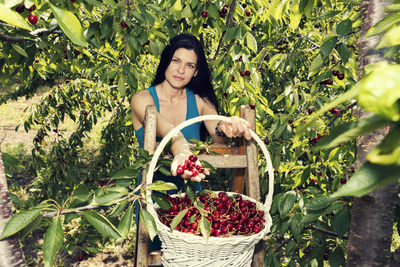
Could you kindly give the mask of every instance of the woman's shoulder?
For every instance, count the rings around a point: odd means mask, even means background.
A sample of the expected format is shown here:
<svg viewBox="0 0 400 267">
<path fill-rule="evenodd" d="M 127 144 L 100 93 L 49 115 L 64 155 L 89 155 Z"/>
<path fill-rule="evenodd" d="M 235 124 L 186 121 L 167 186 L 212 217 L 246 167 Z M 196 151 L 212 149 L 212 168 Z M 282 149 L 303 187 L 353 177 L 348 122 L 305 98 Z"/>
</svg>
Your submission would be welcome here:
<svg viewBox="0 0 400 267">
<path fill-rule="evenodd" d="M 211 104 L 209 100 L 200 96 L 197 94 L 195 94 L 197 107 L 198 107 L 198 112 L 199 110 L 200 115 L 204 115 L 209 113 L 211 109 L 212 110 L 215 110 L 215 107 Z"/>
<path fill-rule="evenodd" d="M 143 90 L 136 92 L 132 97 L 131 104 L 135 103 L 137 104 L 141 103 L 146 104 L 150 102 L 152 102 L 152 97 L 149 91 L 147 90 Z"/>
</svg>

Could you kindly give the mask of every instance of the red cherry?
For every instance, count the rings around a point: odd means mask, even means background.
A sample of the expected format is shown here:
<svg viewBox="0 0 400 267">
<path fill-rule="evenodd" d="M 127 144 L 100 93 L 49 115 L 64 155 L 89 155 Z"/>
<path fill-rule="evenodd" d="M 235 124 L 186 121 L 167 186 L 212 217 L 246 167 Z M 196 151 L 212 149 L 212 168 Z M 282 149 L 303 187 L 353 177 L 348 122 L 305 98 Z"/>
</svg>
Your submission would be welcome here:
<svg viewBox="0 0 400 267">
<path fill-rule="evenodd" d="M 148 40 L 143 44 L 145 45 L 149 45 L 150 44 L 150 40 Z"/>
<path fill-rule="evenodd" d="M 33 5 L 29 8 L 27 9 L 31 12 L 35 10 L 37 8 L 35 7 L 37 6 Z"/>
<path fill-rule="evenodd" d="M 231 77 L 231 81 L 235 81 L 235 76 L 233 74 Z"/>
<path fill-rule="evenodd" d="M 246 2 L 245 4 L 244 2 L 242 5 L 243 8 L 246 8 L 247 6 Z"/>
<path fill-rule="evenodd" d="M 245 72 L 244 71 L 240 71 L 240 76 L 244 77 L 245 76 Z"/>
<path fill-rule="evenodd" d="M 194 177 L 198 175 L 199 173 L 196 169 L 192 169 L 191 171 L 192 173 L 191 177 Z"/>
<path fill-rule="evenodd" d="M 251 103 L 253 104 L 250 104 L 250 108 L 253 109 L 255 109 L 255 104 Z"/>
<path fill-rule="evenodd" d="M 311 108 L 307 110 L 307 112 L 310 116 L 313 112 L 313 108 L 312 110 Z"/>
<path fill-rule="evenodd" d="M 327 85 L 332 85 L 333 83 L 333 81 L 329 79 L 327 79 L 326 82 Z"/>
<path fill-rule="evenodd" d="M 122 28 L 126 28 L 127 26 L 127 24 L 123 21 L 121 21 L 120 24 Z"/>
<path fill-rule="evenodd" d="M 208 12 L 207 11 L 203 11 L 201 14 L 202 17 L 205 18 L 208 16 Z"/>
<path fill-rule="evenodd" d="M 332 73 L 333 76 L 337 76 L 339 73 L 339 71 L 337 70 L 333 70 Z"/>
<path fill-rule="evenodd" d="M 317 180 L 314 176 L 311 180 L 312 182 L 316 182 Z"/>
<path fill-rule="evenodd" d="M 246 16 L 250 16 L 251 15 L 251 11 L 247 10 L 245 12 Z"/>
<path fill-rule="evenodd" d="M 77 258 L 78 261 L 83 261 L 84 260 L 84 256 L 83 255 L 79 255 Z"/>
<path fill-rule="evenodd" d="M 244 73 L 245 76 L 250 76 L 250 74 L 251 74 L 249 70 L 246 70 Z"/>
<path fill-rule="evenodd" d="M 196 162 L 198 159 L 196 155 L 191 155 L 190 154 L 189 159 L 191 162 Z"/>
<path fill-rule="evenodd" d="M 329 112 L 332 114 L 339 114 L 341 112 L 340 109 L 332 108 L 328 110 L 330 111 Z"/>
<path fill-rule="evenodd" d="M 340 181 L 341 184 L 346 184 L 347 180 L 345 178 L 341 178 Z"/>
<path fill-rule="evenodd" d="M 75 3 L 77 1 L 75 0 L 69 0 L 73 3 Z"/>
<path fill-rule="evenodd" d="M 177 174 L 179 175 L 183 175 L 184 174 L 184 170 L 182 166 L 178 166 L 177 170 Z"/>
<path fill-rule="evenodd" d="M 35 63 L 38 63 L 39 61 L 39 59 L 35 59 Z"/>
<path fill-rule="evenodd" d="M 36 15 L 30 14 L 29 13 L 28 18 L 29 22 L 34 25 L 35 24 L 37 23 L 38 19 Z"/>
<path fill-rule="evenodd" d="M 293 119 L 289 119 L 288 123 L 289 121 L 289 124 L 293 124 L 294 120 Z"/>
<path fill-rule="evenodd" d="M 344 74 L 339 73 L 337 76 L 337 77 L 339 80 L 343 80 L 344 78 Z"/>
<path fill-rule="evenodd" d="M 16 7 L 16 11 L 19 13 L 22 13 L 25 9 L 25 8 L 24 4 L 21 4 Z"/>
<path fill-rule="evenodd" d="M 203 29 L 204 28 L 207 28 L 209 26 L 207 25 L 209 24 L 206 23 L 202 24 Z"/>
<path fill-rule="evenodd" d="M 267 146 L 269 144 L 269 140 L 268 139 L 264 139 L 264 142 Z"/>
</svg>

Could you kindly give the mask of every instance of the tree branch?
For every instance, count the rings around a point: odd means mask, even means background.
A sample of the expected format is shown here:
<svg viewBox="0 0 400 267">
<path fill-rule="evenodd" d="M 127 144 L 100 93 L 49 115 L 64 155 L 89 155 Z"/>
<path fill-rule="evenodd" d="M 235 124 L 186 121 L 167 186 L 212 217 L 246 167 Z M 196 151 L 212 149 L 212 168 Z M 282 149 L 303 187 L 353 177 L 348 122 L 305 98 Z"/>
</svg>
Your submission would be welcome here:
<svg viewBox="0 0 400 267">
<path fill-rule="evenodd" d="M 226 22 L 226 26 L 228 26 L 230 22 L 233 15 L 233 13 L 235 8 L 236 0 L 233 0 L 229 8 L 229 11 L 228 16 Z M 222 33 L 220 39 L 215 53 L 212 60 L 213 61 L 215 60 L 217 56 L 222 45 L 222 42 L 226 33 L 226 28 Z"/>
<path fill-rule="evenodd" d="M 328 127 L 333 123 L 334 123 L 335 120 L 342 116 L 344 112 L 348 110 L 357 105 L 357 101 L 354 102 L 342 110 L 329 121 L 326 125 L 326 127 Z"/>
<path fill-rule="evenodd" d="M 58 27 L 59 26 L 53 26 L 53 27 L 49 29 L 43 28 L 37 29 L 29 33 L 33 36 L 35 37 L 42 36 L 42 35 L 55 33 L 60 34 L 63 32 L 61 31 L 57 31 Z M 32 40 L 31 38 L 20 36 L 11 36 L 6 34 L 0 33 L 0 40 L 9 42 L 13 43 L 18 42 L 20 42 Z M 4 23 L 0 23 L 1 26 L 7 26 L 12 27 L 14 26 L 10 25 Z"/>
</svg>

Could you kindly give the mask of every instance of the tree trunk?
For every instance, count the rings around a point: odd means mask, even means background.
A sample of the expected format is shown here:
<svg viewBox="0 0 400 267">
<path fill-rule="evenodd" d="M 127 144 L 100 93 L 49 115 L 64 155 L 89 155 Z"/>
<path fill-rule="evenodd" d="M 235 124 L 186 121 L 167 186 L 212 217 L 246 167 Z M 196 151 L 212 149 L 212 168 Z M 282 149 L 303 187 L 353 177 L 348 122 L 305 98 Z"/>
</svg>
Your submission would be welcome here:
<svg viewBox="0 0 400 267">
<path fill-rule="evenodd" d="M 25 262 L 22 251 L 20 247 L 19 243 L 16 237 L 10 237 L 10 238 L 0 241 L 0 266 L 5 266 L 9 267 L 18 266 L 25 266 Z M 0 150 L 0 234 L 3 230 L 5 225 L 12 215 L 11 205 L 11 201 L 9 197 L 8 188 L 4 168 Z"/>
<path fill-rule="evenodd" d="M 390 261 L 391 254 L 390 250 L 392 238 L 396 192 L 397 186 L 388 185 L 360 198 L 354 198 L 349 238 L 347 245 L 347 266 L 391 266 Z M 383 57 L 384 50 L 374 50 L 379 41 L 382 36 L 375 36 L 367 38 L 363 38 L 368 29 L 374 25 L 386 15 L 383 11 L 385 6 L 392 4 L 392 0 L 364 0 L 360 5 L 363 16 L 360 39 L 357 43 L 359 50 L 359 58 L 358 75 L 360 79 L 366 65 L 385 60 Z M 385 136 L 389 130 L 387 127 L 361 137 L 357 139 L 357 158 L 355 164 L 356 169 L 364 163 L 367 155 Z M 372 115 L 357 108 L 354 115 L 358 119 L 370 115 Z"/>
</svg>

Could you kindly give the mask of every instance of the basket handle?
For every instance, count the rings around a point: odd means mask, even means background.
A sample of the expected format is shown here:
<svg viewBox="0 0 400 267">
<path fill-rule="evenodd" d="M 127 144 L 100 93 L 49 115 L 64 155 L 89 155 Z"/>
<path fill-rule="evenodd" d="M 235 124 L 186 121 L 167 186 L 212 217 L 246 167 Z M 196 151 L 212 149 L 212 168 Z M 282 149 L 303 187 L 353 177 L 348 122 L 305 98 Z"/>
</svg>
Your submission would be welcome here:
<svg viewBox="0 0 400 267">
<path fill-rule="evenodd" d="M 185 121 L 181 123 L 175 127 L 162 139 L 155 152 L 150 163 L 146 178 L 146 183 L 151 184 L 153 180 L 154 171 L 159 157 L 167 144 L 172 137 L 179 133 L 180 130 L 192 124 L 203 121 L 210 120 L 219 120 L 227 122 L 229 121 L 229 118 L 224 116 L 218 115 L 203 115 Z M 266 197 L 264 205 L 269 212 L 272 203 L 274 180 L 274 172 L 270 155 L 263 141 L 259 137 L 253 130 L 249 129 L 252 138 L 257 142 L 261 149 L 265 157 L 267 165 L 267 169 L 269 177 L 269 187 L 268 193 Z M 152 203 L 150 190 L 146 188 L 146 199 L 148 203 Z"/>
</svg>

